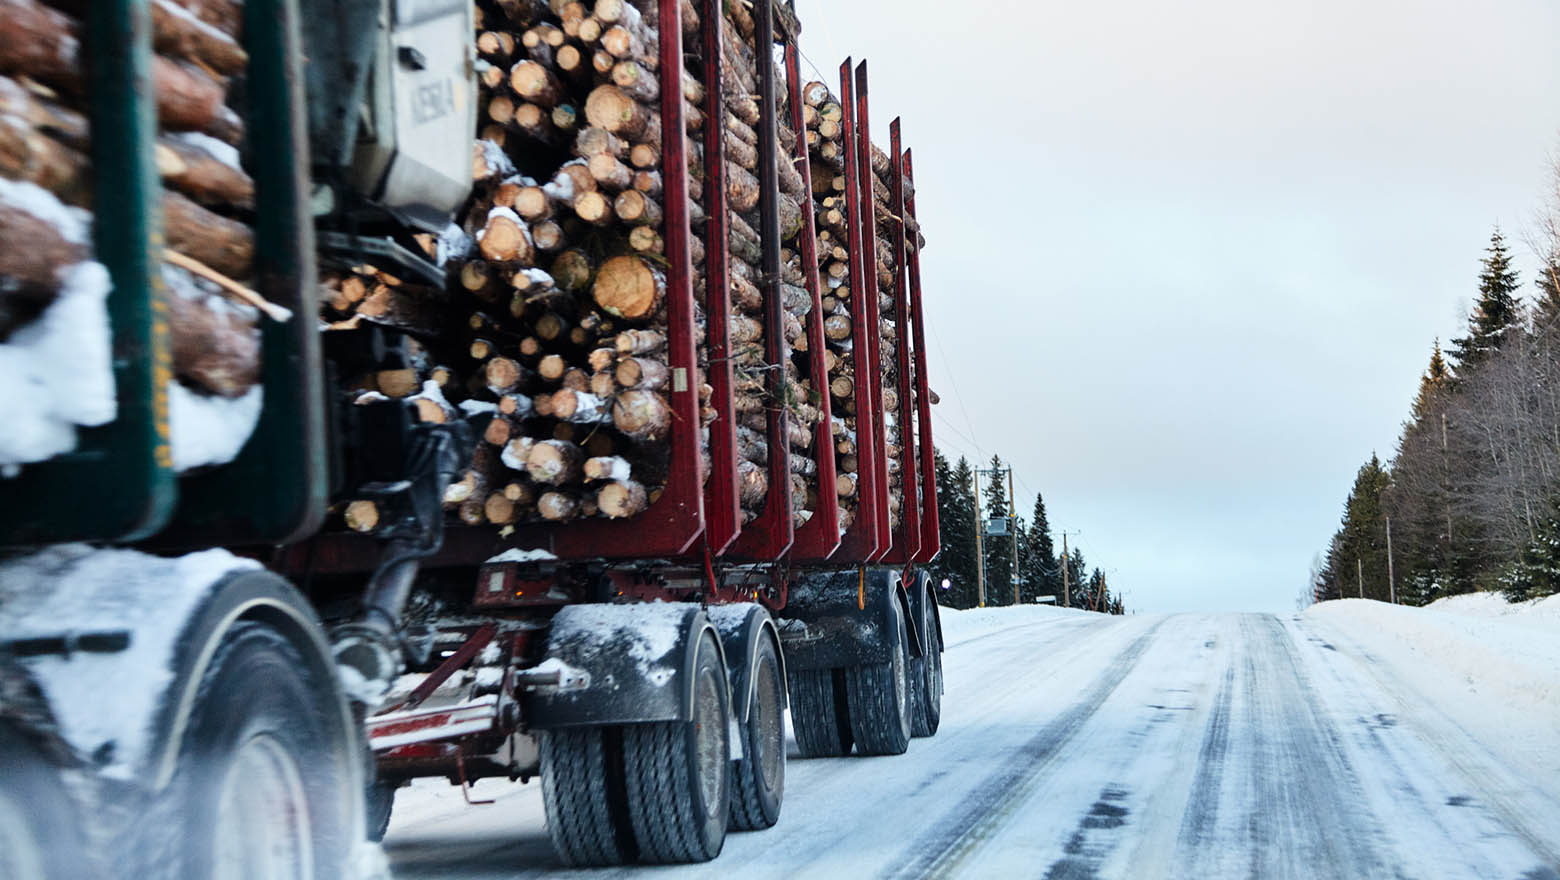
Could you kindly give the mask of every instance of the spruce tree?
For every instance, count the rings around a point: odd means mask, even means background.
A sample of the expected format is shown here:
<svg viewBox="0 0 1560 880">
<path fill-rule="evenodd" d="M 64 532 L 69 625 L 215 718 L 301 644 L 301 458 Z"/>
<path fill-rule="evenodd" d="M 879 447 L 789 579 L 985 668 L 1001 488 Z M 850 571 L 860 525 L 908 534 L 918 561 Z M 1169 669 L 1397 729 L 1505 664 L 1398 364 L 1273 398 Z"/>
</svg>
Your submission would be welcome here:
<svg viewBox="0 0 1560 880">
<path fill-rule="evenodd" d="M 1108 591 L 1105 574 L 1096 566 L 1090 574 L 1082 607 L 1092 611 L 1102 611 L 1108 609 Z"/>
<path fill-rule="evenodd" d="M 1389 596 L 1384 513 L 1382 505 L 1382 494 L 1390 484 L 1390 476 L 1375 454 L 1360 468 L 1346 505 L 1338 545 L 1334 554 L 1330 554 L 1329 565 L 1333 567 L 1332 579 L 1339 586 L 1342 597 L 1361 597 L 1386 601 Z"/>
<path fill-rule="evenodd" d="M 976 522 L 972 487 L 973 473 L 969 462 L 961 456 L 952 468 L 944 468 L 938 480 L 942 546 L 940 570 L 934 574 L 939 583 L 946 577 L 951 587 L 941 595 L 952 608 L 974 608 L 977 592 L 977 571 L 975 551 Z"/>
<path fill-rule="evenodd" d="M 1469 320 L 1469 335 L 1453 340 L 1452 355 L 1460 370 L 1483 362 L 1504 345 L 1510 333 L 1522 326 L 1522 309 L 1517 294 L 1519 282 L 1517 273 L 1511 268 L 1511 258 L 1498 227 L 1492 235 L 1487 257 L 1482 260 L 1484 268 L 1479 277 L 1479 296 Z"/>
<path fill-rule="evenodd" d="M 1517 561 L 1510 565 L 1501 580 L 1504 594 L 1508 602 L 1519 602 L 1560 592 L 1560 495 L 1550 500 L 1546 513 L 1538 521 L 1535 536 L 1522 551 Z"/>
<path fill-rule="evenodd" d="M 1009 534 L 984 537 L 986 595 L 987 605 L 1010 605 L 1013 601 L 1012 561 L 1013 550 L 1010 522 Z M 1007 486 L 1001 478 L 993 473 L 991 479 L 984 481 L 981 515 L 986 521 L 1009 517 Z M 994 472 L 1004 467 L 999 455 L 993 454 L 989 469 Z"/>
<path fill-rule="evenodd" d="M 1539 272 L 1539 276 L 1535 283 L 1540 292 L 1533 306 L 1533 323 L 1535 332 L 1541 335 L 1549 335 L 1560 333 L 1560 286 L 1556 286 L 1560 278 L 1560 254 L 1552 254 Z"/>
<path fill-rule="evenodd" d="M 1399 600 L 1405 604 L 1423 605 L 1439 597 L 1452 567 L 1453 508 L 1449 481 L 1450 460 L 1444 441 L 1443 418 L 1450 404 L 1452 374 L 1437 339 L 1411 408 L 1410 419 L 1404 426 L 1392 467 L 1392 487 L 1384 506 L 1393 518 L 1393 536 Z"/>
<path fill-rule="evenodd" d="M 1073 546 L 1070 557 L 1066 562 L 1068 582 L 1070 586 L 1070 608 L 1087 607 L 1085 592 L 1087 587 L 1086 574 L 1087 570 L 1081 549 Z"/>
<path fill-rule="evenodd" d="M 1040 596 L 1054 596 L 1057 604 L 1061 602 L 1061 578 L 1047 515 L 1042 495 L 1037 492 L 1032 517 L 1028 525 L 1021 554 L 1026 561 L 1024 602 L 1031 603 Z"/>
</svg>

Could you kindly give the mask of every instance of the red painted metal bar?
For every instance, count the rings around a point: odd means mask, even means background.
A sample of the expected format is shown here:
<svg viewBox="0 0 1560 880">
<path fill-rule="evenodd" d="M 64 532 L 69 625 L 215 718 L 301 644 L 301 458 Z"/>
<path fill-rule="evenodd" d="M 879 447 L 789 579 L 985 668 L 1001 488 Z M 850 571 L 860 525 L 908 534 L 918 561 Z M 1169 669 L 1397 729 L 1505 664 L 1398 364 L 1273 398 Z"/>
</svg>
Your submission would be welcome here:
<svg viewBox="0 0 1560 880">
<path fill-rule="evenodd" d="M 906 149 L 902 159 L 902 173 L 909 190 L 906 200 L 904 216 L 912 221 L 909 235 L 916 236 L 914 245 L 907 248 L 907 271 L 909 287 L 909 302 L 915 349 L 915 375 L 922 496 L 922 534 L 919 551 L 911 561 L 922 563 L 930 562 L 940 550 L 940 519 L 936 486 L 934 447 L 931 420 L 929 381 L 919 258 L 919 224 L 915 222 L 914 177 L 911 150 Z"/>
<path fill-rule="evenodd" d="M 890 488 L 888 479 L 883 391 L 881 369 L 881 319 L 876 272 L 876 209 L 872 183 L 875 176 L 871 163 L 871 140 L 868 107 L 868 71 L 865 59 L 855 68 L 855 91 L 859 180 L 862 217 L 858 233 L 862 241 L 861 251 L 867 296 L 868 336 L 873 367 L 869 392 L 873 400 L 873 427 L 880 452 L 869 461 L 875 466 L 877 529 L 879 537 L 879 552 L 868 561 L 875 561 L 887 552 L 892 541 L 889 508 Z"/>
<path fill-rule="evenodd" d="M 858 464 L 855 518 L 843 538 L 833 559 L 846 563 L 862 563 L 875 558 L 888 544 L 887 528 L 879 530 L 879 508 L 886 503 L 886 496 L 879 492 L 878 471 L 872 464 L 881 454 L 881 431 L 875 418 L 873 385 L 878 383 L 879 367 L 871 340 L 878 331 L 869 305 L 875 304 L 875 283 L 867 271 L 862 231 L 867 224 L 863 219 L 863 210 L 871 212 L 870 191 L 867 204 L 862 206 L 860 182 L 863 174 L 871 174 L 870 168 L 861 168 L 856 121 L 857 110 L 851 60 L 847 59 L 841 66 L 841 103 L 844 116 L 842 129 L 845 142 L 845 197 L 850 255 L 849 266 L 853 348 L 852 353 L 855 369 L 855 428 Z"/>
<path fill-rule="evenodd" d="M 692 282 L 684 98 L 680 73 L 683 58 L 681 29 L 673 26 L 659 29 L 659 66 L 663 79 L 660 95 L 665 254 L 666 264 L 671 423 L 669 476 L 660 497 L 643 513 L 623 520 L 581 519 L 554 527 L 528 527 L 517 530 L 512 546 L 545 548 L 562 558 L 640 558 L 684 555 L 702 535 L 704 527 L 703 487 L 701 482 L 699 409 Z M 662 22 L 680 21 L 680 0 L 657 0 Z"/>
<path fill-rule="evenodd" d="M 790 352 L 784 338 L 784 313 L 779 288 L 781 271 L 778 166 L 778 127 L 773 45 L 773 0 L 754 0 L 756 81 L 759 88 L 758 166 L 760 236 L 762 240 L 762 291 L 765 302 L 765 359 L 768 366 L 767 438 L 768 446 L 768 487 L 763 512 L 740 533 L 730 553 L 746 559 L 773 560 L 785 555 L 794 541 L 790 476 L 789 410 L 786 404 L 787 386 L 784 366 Z"/>
<path fill-rule="evenodd" d="M 484 648 L 490 643 L 496 634 L 496 627 L 492 622 L 483 624 L 471 634 L 463 645 L 447 658 L 425 679 L 412 690 L 405 700 L 380 714 L 417 707 L 449 679 L 454 673 L 467 665 Z"/>
<path fill-rule="evenodd" d="M 896 361 L 898 404 L 895 420 L 900 449 L 899 460 L 902 503 L 898 528 L 895 532 L 890 550 L 883 561 L 903 564 L 913 561 L 919 552 L 921 539 L 921 522 L 920 505 L 921 481 L 917 465 L 914 414 L 914 390 L 911 354 L 911 334 L 906 284 L 905 195 L 901 164 L 901 120 L 896 118 L 890 123 L 891 201 L 892 218 L 887 222 L 891 235 L 895 277 L 894 290 L 894 312 L 896 339 Z"/>
<path fill-rule="evenodd" d="M 703 193 L 707 222 L 705 238 L 706 264 L 705 286 L 707 327 L 708 380 L 713 390 L 711 403 L 718 415 L 709 428 L 712 472 L 705 492 L 706 544 L 711 554 L 718 555 L 726 551 L 741 529 L 741 514 L 737 476 L 737 457 L 729 337 L 730 298 L 728 252 L 729 224 L 726 201 L 726 163 L 706 160 Z M 725 119 L 725 100 L 722 85 L 721 44 L 725 17 L 721 14 L 722 0 L 706 0 L 701 4 L 703 64 L 706 120 Z M 704 157 L 724 157 L 725 125 L 708 124 L 704 125 Z"/>
<path fill-rule="evenodd" d="M 822 417 L 814 433 L 813 450 L 817 466 L 817 501 L 810 520 L 798 529 L 791 553 L 794 560 L 820 561 L 829 557 L 840 545 L 839 511 L 832 429 L 832 410 L 826 354 L 816 242 L 816 218 L 811 200 L 812 184 L 804 118 L 798 47 L 794 40 L 786 40 L 785 63 L 791 126 L 797 135 L 794 161 L 803 181 L 804 203 L 802 210 L 804 224 L 801 232 L 799 248 L 805 285 L 812 301 L 806 327 L 812 385 Z"/>
</svg>

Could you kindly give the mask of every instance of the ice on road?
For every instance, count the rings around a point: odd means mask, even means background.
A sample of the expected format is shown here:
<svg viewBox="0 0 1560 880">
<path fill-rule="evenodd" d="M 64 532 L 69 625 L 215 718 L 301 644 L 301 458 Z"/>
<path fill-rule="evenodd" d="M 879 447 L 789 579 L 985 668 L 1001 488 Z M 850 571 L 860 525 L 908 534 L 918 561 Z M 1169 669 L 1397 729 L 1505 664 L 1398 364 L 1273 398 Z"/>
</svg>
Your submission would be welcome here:
<svg viewBox="0 0 1560 880">
<path fill-rule="evenodd" d="M 646 872 L 691 877 L 1029 877 L 1486 878 L 1560 880 L 1560 626 L 1554 616 L 1490 617 L 1342 601 L 1295 615 L 1190 615 L 1111 617 L 1042 607 L 945 613 L 946 684 L 941 731 L 899 757 L 802 760 L 791 755 L 781 822 L 769 831 L 730 834 L 719 859 L 704 865 L 583 872 L 598 875 Z M 401 791 L 385 844 L 396 878 L 512 878 L 559 871 L 546 836 L 539 786 L 489 780 L 472 790 L 493 805 L 467 806 L 458 787 L 428 779 Z"/>
</svg>

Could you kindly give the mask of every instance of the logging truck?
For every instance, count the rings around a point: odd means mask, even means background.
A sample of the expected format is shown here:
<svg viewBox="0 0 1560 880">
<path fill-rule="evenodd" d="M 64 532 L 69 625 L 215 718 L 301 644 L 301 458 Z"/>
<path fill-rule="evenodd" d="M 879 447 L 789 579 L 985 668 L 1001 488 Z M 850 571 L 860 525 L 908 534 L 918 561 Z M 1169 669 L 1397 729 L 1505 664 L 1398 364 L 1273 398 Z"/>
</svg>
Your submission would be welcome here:
<svg viewBox="0 0 1560 880">
<path fill-rule="evenodd" d="M 803 78 L 795 12 L 776 0 L 0 0 L 0 486 L 0 877 L 351 877 L 387 827 L 397 789 L 417 778 L 539 780 L 555 852 L 568 865 L 705 861 L 719 854 L 727 829 L 766 829 L 781 818 L 788 712 L 802 756 L 895 755 L 938 728 L 942 687 L 939 606 L 922 569 L 940 549 L 912 165 L 896 118 L 885 150 L 871 140 L 866 62 L 841 64 L 837 84 Z"/>
</svg>

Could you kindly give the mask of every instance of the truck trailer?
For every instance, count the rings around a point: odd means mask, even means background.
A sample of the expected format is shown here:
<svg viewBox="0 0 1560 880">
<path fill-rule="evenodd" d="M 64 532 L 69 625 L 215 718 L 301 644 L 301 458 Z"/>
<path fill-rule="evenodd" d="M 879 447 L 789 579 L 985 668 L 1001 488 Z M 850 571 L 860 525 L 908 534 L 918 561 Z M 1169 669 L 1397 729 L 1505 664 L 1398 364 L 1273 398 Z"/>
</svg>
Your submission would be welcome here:
<svg viewBox="0 0 1560 880">
<path fill-rule="evenodd" d="M 788 712 L 804 756 L 896 755 L 939 727 L 942 647 L 936 592 L 923 569 L 940 545 L 912 163 L 895 119 L 886 151 L 870 139 L 867 63 L 841 63 L 837 85 L 803 79 L 797 15 L 777 0 L 0 0 L 8 19 L 0 50 L 0 358 L 7 425 L 0 433 L 0 876 L 353 876 L 411 779 L 540 781 L 551 841 L 567 865 L 696 862 L 717 857 L 728 829 L 764 829 L 781 820 Z"/>
</svg>

